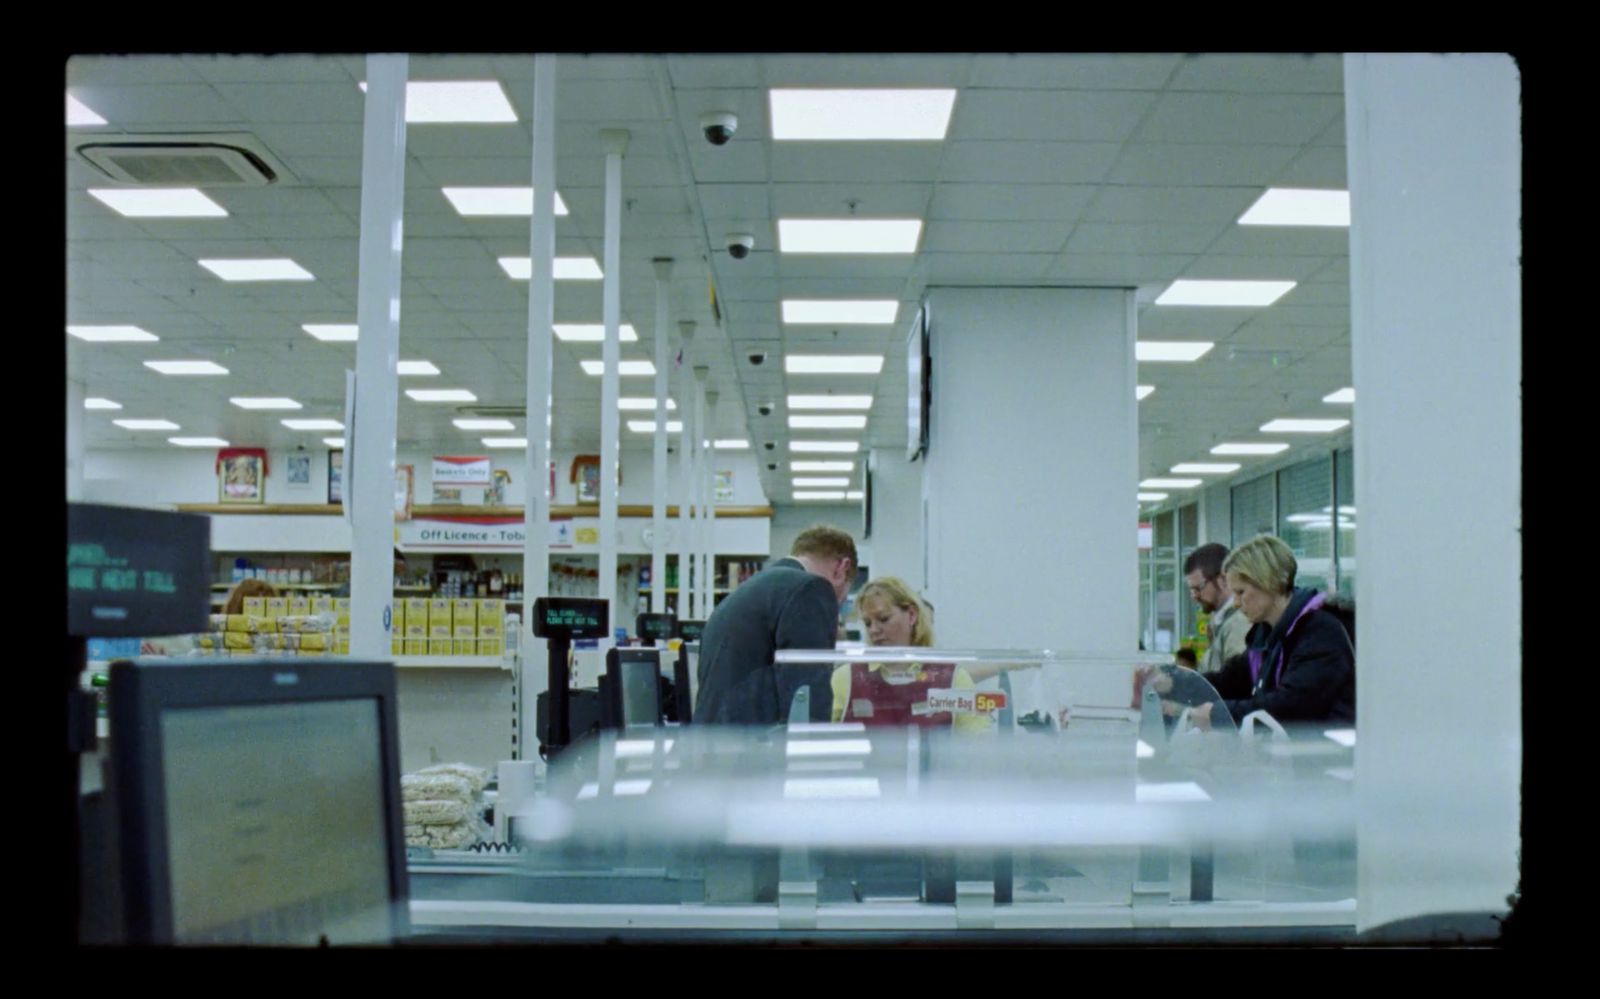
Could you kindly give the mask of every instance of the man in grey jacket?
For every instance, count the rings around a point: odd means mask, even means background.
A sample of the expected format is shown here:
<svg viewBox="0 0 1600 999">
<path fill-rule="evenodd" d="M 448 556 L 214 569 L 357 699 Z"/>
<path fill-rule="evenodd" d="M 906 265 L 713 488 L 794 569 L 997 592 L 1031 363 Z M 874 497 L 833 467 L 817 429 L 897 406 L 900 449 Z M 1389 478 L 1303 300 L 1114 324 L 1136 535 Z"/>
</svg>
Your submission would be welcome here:
<svg viewBox="0 0 1600 999">
<path fill-rule="evenodd" d="M 774 652 L 784 649 L 834 649 L 840 608 L 855 575 L 857 556 L 853 538 L 843 530 L 821 525 L 809 528 L 796 538 L 788 558 L 776 559 L 719 603 L 704 627 L 698 671 L 699 689 L 694 711 L 694 722 L 759 725 L 784 721 L 795 692 L 802 686 L 810 687 L 810 720 L 825 722 L 830 719 L 832 664 L 775 667 Z"/>
<path fill-rule="evenodd" d="M 1252 625 L 1234 604 L 1222 572 L 1222 566 L 1229 550 L 1219 543 L 1208 543 L 1197 548 L 1186 558 L 1183 567 L 1189 593 L 1199 606 L 1210 615 L 1207 632 L 1208 641 L 1205 655 L 1197 668 L 1202 675 L 1219 672 L 1230 658 L 1246 652 L 1246 635 Z"/>
</svg>

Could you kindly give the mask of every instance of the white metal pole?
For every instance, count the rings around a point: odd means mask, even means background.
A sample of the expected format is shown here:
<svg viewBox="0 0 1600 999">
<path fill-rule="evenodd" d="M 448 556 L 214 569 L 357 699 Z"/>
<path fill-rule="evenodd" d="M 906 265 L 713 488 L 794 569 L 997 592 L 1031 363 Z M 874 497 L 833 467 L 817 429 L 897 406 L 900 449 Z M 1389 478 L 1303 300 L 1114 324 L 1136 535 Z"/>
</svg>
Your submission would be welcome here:
<svg viewBox="0 0 1600 999">
<path fill-rule="evenodd" d="M 705 554 L 707 546 L 707 527 L 706 478 L 709 462 L 704 440 L 708 424 L 706 405 L 706 387 L 709 370 L 707 366 L 696 366 L 694 370 L 696 423 L 695 431 L 691 442 L 696 454 L 694 493 L 696 498 L 695 575 L 695 587 L 701 619 L 709 618 L 713 606 L 710 599 L 711 592 L 708 584 Z"/>
<path fill-rule="evenodd" d="M 673 261 L 669 258 L 655 258 L 653 262 L 656 279 L 655 363 L 655 411 L 656 431 L 654 438 L 652 490 L 653 508 L 651 554 L 651 611 L 658 614 L 665 612 L 666 588 L 666 549 L 667 449 L 669 413 L 667 407 L 670 337 L 669 292 Z"/>
<path fill-rule="evenodd" d="M 85 450 L 83 432 L 86 386 L 84 382 L 69 379 L 67 383 L 66 444 L 66 495 L 69 503 L 83 500 L 84 478 L 84 458 Z"/>
<path fill-rule="evenodd" d="M 617 568 L 619 427 L 620 301 L 620 244 L 622 160 L 630 135 L 626 130 L 606 129 L 599 134 L 605 151 L 604 263 L 602 318 L 604 327 L 602 390 L 599 549 L 599 597 L 609 605 L 613 629 L 624 624 L 617 603 Z M 598 645 L 602 655 L 614 643 L 607 637 Z"/>
<path fill-rule="evenodd" d="M 696 620 L 690 582 L 695 548 L 693 519 L 695 450 L 692 444 L 698 431 L 694 419 L 692 364 L 696 324 L 692 319 L 679 322 L 682 360 L 679 368 L 678 389 L 683 426 L 680 438 L 679 459 L 679 524 L 678 549 L 679 617 Z"/>
<path fill-rule="evenodd" d="M 540 53 L 533 58 L 532 141 L 531 176 L 535 195 L 530 227 L 531 268 L 527 332 L 526 449 L 524 521 L 523 585 L 518 666 L 521 678 L 520 759 L 535 759 L 538 735 L 535 731 L 537 696 L 549 686 L 544 642 L 532 635 L 533 601 L 549 594 L 549 515 L 552 498 L 550 481 L 552 353 L 554 285 L 555 113 L 557 56 Z"/>
<path fill-rule="evenodd" d="M 705 499 L 706 521 L 705 525 L 706 591 L 707 608 L 715 608 L 716 572 L 716 495 L 716 469 L 715 442 L 718 423 L 716 414 L 719 392 L 712 390 L 706 392 L 706 425 L 702 434 L 703 442 L 703 454 L 706 462 L 705 485 Z"/>
<path fill-rule="evenodd" d="M 350 653 L 357 658 L 391 659 L 393 578 L 395 457 L 397 429 L 397 371 L 401 291 L 402 234 L 406 135 L 405 112 L 408 57 L 402 54 L 368 56 L 364 117 L 357 312 L 358 328 L 353 426 L 346 427 L 348 480 L 345 500 L 352 513 Z"/>
</svg>

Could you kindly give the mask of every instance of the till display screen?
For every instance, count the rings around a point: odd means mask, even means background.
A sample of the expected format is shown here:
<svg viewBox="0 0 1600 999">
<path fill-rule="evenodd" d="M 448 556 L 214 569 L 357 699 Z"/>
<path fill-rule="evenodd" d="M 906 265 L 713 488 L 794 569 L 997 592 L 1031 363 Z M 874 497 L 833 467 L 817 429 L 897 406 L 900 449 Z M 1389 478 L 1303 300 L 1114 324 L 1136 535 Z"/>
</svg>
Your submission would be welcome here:
<svg viewBox="0 0 1600 999">
<path fill-rule="evenodd" d="M 605 600 L 558 597 L 548 597 L 536 600 L 533 617 L 534 634 L 538 637 L 552 639 L 577 639 L 606 637 L 608 627 L 608 604 Z"/>
</svg>

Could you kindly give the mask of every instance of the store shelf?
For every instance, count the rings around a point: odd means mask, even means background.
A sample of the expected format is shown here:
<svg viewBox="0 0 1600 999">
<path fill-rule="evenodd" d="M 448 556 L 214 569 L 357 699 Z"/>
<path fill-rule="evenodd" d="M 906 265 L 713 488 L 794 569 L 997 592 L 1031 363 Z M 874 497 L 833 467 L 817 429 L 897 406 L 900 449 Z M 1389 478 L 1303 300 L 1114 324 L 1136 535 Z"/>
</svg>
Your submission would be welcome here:
<svg viewBox="0 0 1600 999">
<path fill-rule="evenodd" d="M 343 584 L 335 582 L 327 582 L 325 583 L 268 583 L 276 589 L 282 591 L 311 590 L 321 590 L 334 589 Z M 236 583 L 230 582 L 216 582 L 210 585 L 213 590 L 231 590 Z"/>
<path fill-rule="evenodd" d="M 648 587 L 640 587 L 636 592 L 640 594 L 649 594 L 653 592 L 652 588 Z M 714 594 L 727 594 L 733 591 L 729 589 L 723 588 L 714 588 Z M 680 588 L 674 587 L 667 587 L 664 592 L 671 594 L 675 594 L 680 592 Z"/>
<path fill-rule="evenodd" d="M 393 657 L 396 667 L 417 668 L 503 669 L 510 669 L 509 663 L 501 656 L 418 656 L 403 655 Z"/>
</svg>

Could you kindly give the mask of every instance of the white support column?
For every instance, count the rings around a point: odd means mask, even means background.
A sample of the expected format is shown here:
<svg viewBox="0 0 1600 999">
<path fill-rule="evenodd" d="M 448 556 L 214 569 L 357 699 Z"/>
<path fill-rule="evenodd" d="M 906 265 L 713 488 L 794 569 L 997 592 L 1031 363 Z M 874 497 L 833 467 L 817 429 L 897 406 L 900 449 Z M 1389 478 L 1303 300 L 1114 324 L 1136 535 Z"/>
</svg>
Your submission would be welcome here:
<svg viewBox="0 0 1600 999">
<path fill-rule="evenodd" d="M 867 473 L 872 476 L 873 517 L 871 542 L 872 556 L 871 571 L 874 576 L 893 575 L 904 579 L 917 593 L 925 589 L 922 502 L 922 475 L 925 463 L 907 461 L 905 447 L 875 450 L 862 456 L 862 489 Z"/>
<path fill-rule="evenodd" d="M 706 435 L 708 423 L 706 401 L 706 392 L 709 370 L 708 366 L 695 366 L 694 373 L 695 432 L 690 442 L 696 454 L 694 489 L 696 512 L 695 552 L 694 557 L 696 602 L 702 619 L 708 619 L 713 609 L 705 555 L 709 544 L 709 519 L 706 486 L 710 463 L 708 451 L 703 442 Z"/>
<path fill-rule="evenodd" d="M 1358 847 L 1357 929 L 1422 915 L 1455 912 L 1502 913 L 1518 879 L 1522 705 L 1522 525 L 1520 79 L 1508 55 L 1372 55 L 1344 57 L 1348 173 L 1352 208 L 1350 240 L 1352 370 L 1359 408 L 1353 429 L 1359 526 L 1356 795 Z M 1462 629 L 1462 607 L 1484 608 Z"/>
<path fill-rule="evenodd" d="M 352 514 L 350 653 L 356 658 L 387 659 L 392 657 L 391 636 L 393 586 L 394 497 L 404 181 L 406 138 L 405 110 L 408 57 L 404 55 L 369 55 L 364 117 L 357 312 L 358 330 L 353 427 L 347 427 L 347 498 Z"/>
<path fill-rule="evenodd" d="M 695 551 L 694 520 L 696 448 L 692 446 L 698 432 L 694 416 L 695 391 L 692 370 L 696 324 L 692 319 L 679 322 L 682 360 L 678 370 L 678 395 L 683 424 L 679 452 L 679 488 L 680 492 L 678 546 L 679 617 L 686 619 L 697 620 L 690 582 Z"/>
<path fill-rule="evenodd" d="M 673 260 L 669 258 L 655 258 L 653 262 L 656 280 L 655 339 L 655 414 L 656 430 L 653 443 L 653 508 L 651 554 L 651 612 L 664 613 L 666 604 L 667 462 L 667 426 L 670 416 L 667 406 L 670 339 L 670 311 L 669 294 Z"/>
<path fill-rule="evenodd" d="M 629 134 L 626 130 L 606 129 L 601 131 L 601 140 L 606 152 L 603 267 L 604 275 L 602 313 L 604 328 L 602 390 L 599 543 L 599 598 L 608 602 L 613 629 L 621 625 L 617 604 L 617 562 L 619 451 L 620 277 L 620 248 L 622 159 L 627 147 Z M 598 644 L 602 654 L 614 644 L 609 635 Z"/>
<path fill-rule="evenodd" d="M 705 595 L 707 609 L 715 608 L 715 591 L 717 586 L 716 569 L 716 503 L 715 488 L 717 465 L 715 442 L 718 424 L 716 412 L 720 393 L 709 389 L 706 393 L 706 425 L 701 435 L 706 465 L 704 480 L 706 517 L 705 532 L 706 584 Z"/>
<path fill-rule="evenodd" d="M 550 458 L 551 441 L 555 202 L 555 137 L 557 56 L 539 53 L 533 63 L 531 182 L 536 194 L 530 225 L 530 252 L 532 272 L 529 287 L 527 342 L 525 521 L 520 647 L 521 677 L 520 759 L 537 760 L 536 699 L 549 686 L 545 642 L 532 634 L 532 610 L 535 599 L 548 595 L 549 569 Z"/>
<path fill-rule="evenodd" d="M 69 502 L 77 502 L 83 500 L 84 484 L 84 460 L 85 448 L 83 432 L 86 385 L 82 382 L 69 379 L 67 383 L 66 402 L 66 497 Z"/>
</svg>

